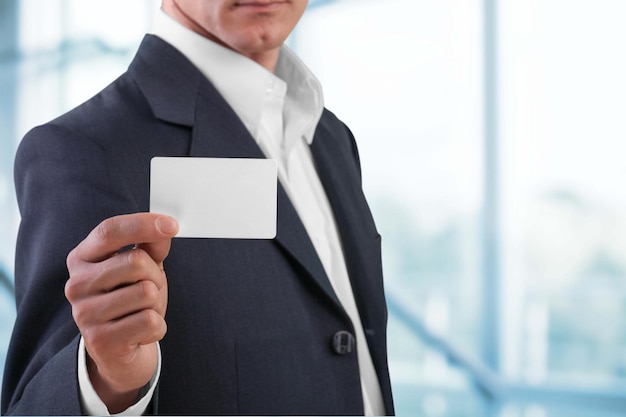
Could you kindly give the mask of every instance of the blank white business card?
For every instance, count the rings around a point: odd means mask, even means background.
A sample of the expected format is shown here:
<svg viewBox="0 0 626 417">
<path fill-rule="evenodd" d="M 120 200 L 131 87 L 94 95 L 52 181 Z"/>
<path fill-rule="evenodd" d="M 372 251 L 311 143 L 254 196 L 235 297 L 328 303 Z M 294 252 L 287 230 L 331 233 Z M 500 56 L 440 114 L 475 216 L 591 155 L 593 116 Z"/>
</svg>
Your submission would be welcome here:
<svg viewBox="0 0 626 417">
<path fill-rule="evenodd" d="M 179 224 L 179 231 L 176 237 L 205 238 L 272 239 L 276 236 L 277 208 L 277 170 L 276 161 L 269 159 L 174 157 L 154 157 L 151 162 L 150 211 L 175 217 Z"/>
</svg>

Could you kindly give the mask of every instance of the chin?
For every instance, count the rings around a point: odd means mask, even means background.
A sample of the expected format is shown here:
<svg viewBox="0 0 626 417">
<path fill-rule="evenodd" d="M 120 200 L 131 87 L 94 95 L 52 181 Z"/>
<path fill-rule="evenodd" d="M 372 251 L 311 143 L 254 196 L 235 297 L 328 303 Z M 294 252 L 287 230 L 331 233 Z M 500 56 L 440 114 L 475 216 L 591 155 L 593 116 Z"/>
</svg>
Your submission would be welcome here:
<svg viewBox="0 0 626 417">
<path fill-rule="evenodd" d="M 271 51 L 281 47 L 287 37 L 277 36 L 273 34 L 255 34 L 245 39 L 240 39 L 235 45 L 234 43 L 235 49 L 242 52 L 258 54 Z"/>
</svg>

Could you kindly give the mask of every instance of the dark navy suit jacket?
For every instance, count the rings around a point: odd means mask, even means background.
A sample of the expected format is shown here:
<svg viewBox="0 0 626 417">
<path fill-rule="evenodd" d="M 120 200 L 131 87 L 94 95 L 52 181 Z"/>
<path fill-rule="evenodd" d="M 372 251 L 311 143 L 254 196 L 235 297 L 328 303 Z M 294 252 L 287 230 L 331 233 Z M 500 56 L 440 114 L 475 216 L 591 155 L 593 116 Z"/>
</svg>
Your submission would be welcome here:
<svg viewBox="0 0 626 417">
<path fill-rule="evenodd" d="M 65 263 L 66 256 L 101 220 L 119 214 L 149 211 L 149 166 L 153 156 L 230 157 L 264 158 L 262 151 L 229 106 L 200 72 L 176 50 L 155 36 L 147 35 L 128 71 L 94 98 L 63 116 L 28 133 L 20 145 L 15 164 L 15 182 L 22 219 L 17 245 L 16 274 L 18 316 L 8 355 L 2 394 L 2 414 L 81 414 L 75 362 L 79 335 L 63 292 L 68 275 Z M 353 332 L 353 326 L 337 298 L 303 226 L 283 189 L 279 186 L 277 238 L 269 240 L 175 239 L 165 265 L 169 284 L 168 332 L 161 343 L 163 356 L 162 374 L 150 411 L 163 414 L 318 414 L 350 415 L 363 413 L 356 351 L 342 355 L 333 351 L 332 336 L 342 330 Z M 386 349 L 386 312 L 381 269 L 380 240 L 362 191 L 357 149 L 349 129 L 325 109 L 311 147 L 316 166 L 336 217 L 354 293 L 383 393 L 387 412 L 393 413 Z"/>
</svg>

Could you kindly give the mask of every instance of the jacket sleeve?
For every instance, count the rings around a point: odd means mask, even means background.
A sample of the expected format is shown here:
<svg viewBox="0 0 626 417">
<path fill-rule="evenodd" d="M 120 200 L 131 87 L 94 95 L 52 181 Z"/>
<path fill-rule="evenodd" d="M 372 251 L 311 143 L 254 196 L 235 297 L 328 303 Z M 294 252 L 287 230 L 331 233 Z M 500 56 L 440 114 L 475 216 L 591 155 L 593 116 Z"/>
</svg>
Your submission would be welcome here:
<svg viewBox="0 0 626 417">
<path fill-rule="evenodd" d="M 28 133 L 21 143 L 16 156 L 14 173 L 17 197 L 21 220 L 16 249 L 15 273 L 17 317 L 7 357 L 2 392 L 2 414 L 39 415 L 81 414 L 77 376 L 77 352 L 79 333 L 71 315 L 71 308 L 64 295 L 64 287 L 68 277 L 66 255 L 103 219 L 128 208 L 128 199 L 123 199 L 112 185 L 116 183 L 106 153 L 93 141 L 57 124 L 52 123 L 35 129 Z"/>
</svg>

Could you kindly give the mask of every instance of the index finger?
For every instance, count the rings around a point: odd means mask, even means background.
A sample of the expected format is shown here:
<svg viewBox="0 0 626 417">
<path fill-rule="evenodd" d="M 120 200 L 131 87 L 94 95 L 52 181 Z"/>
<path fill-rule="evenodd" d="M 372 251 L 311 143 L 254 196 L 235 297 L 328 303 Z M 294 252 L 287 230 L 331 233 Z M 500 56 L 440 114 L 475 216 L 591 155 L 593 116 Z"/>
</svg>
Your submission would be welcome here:
<svg viewBox="0 0 626 417">
<path fill-rule="evenodd" d="M 135 214 L 122 215 L 109 218 L 103 221 L 96 227 L 89 234 L 75 249 L 75 255 L 84 261 L 91 262 L 99 262 L 118 252 L 122 248 L 135 244 L 156 243 L 167 241 L 176 235 L 178 231 L 178 223 L 174 218 L 156 213 L 133 213 Z"/>
</svg>

